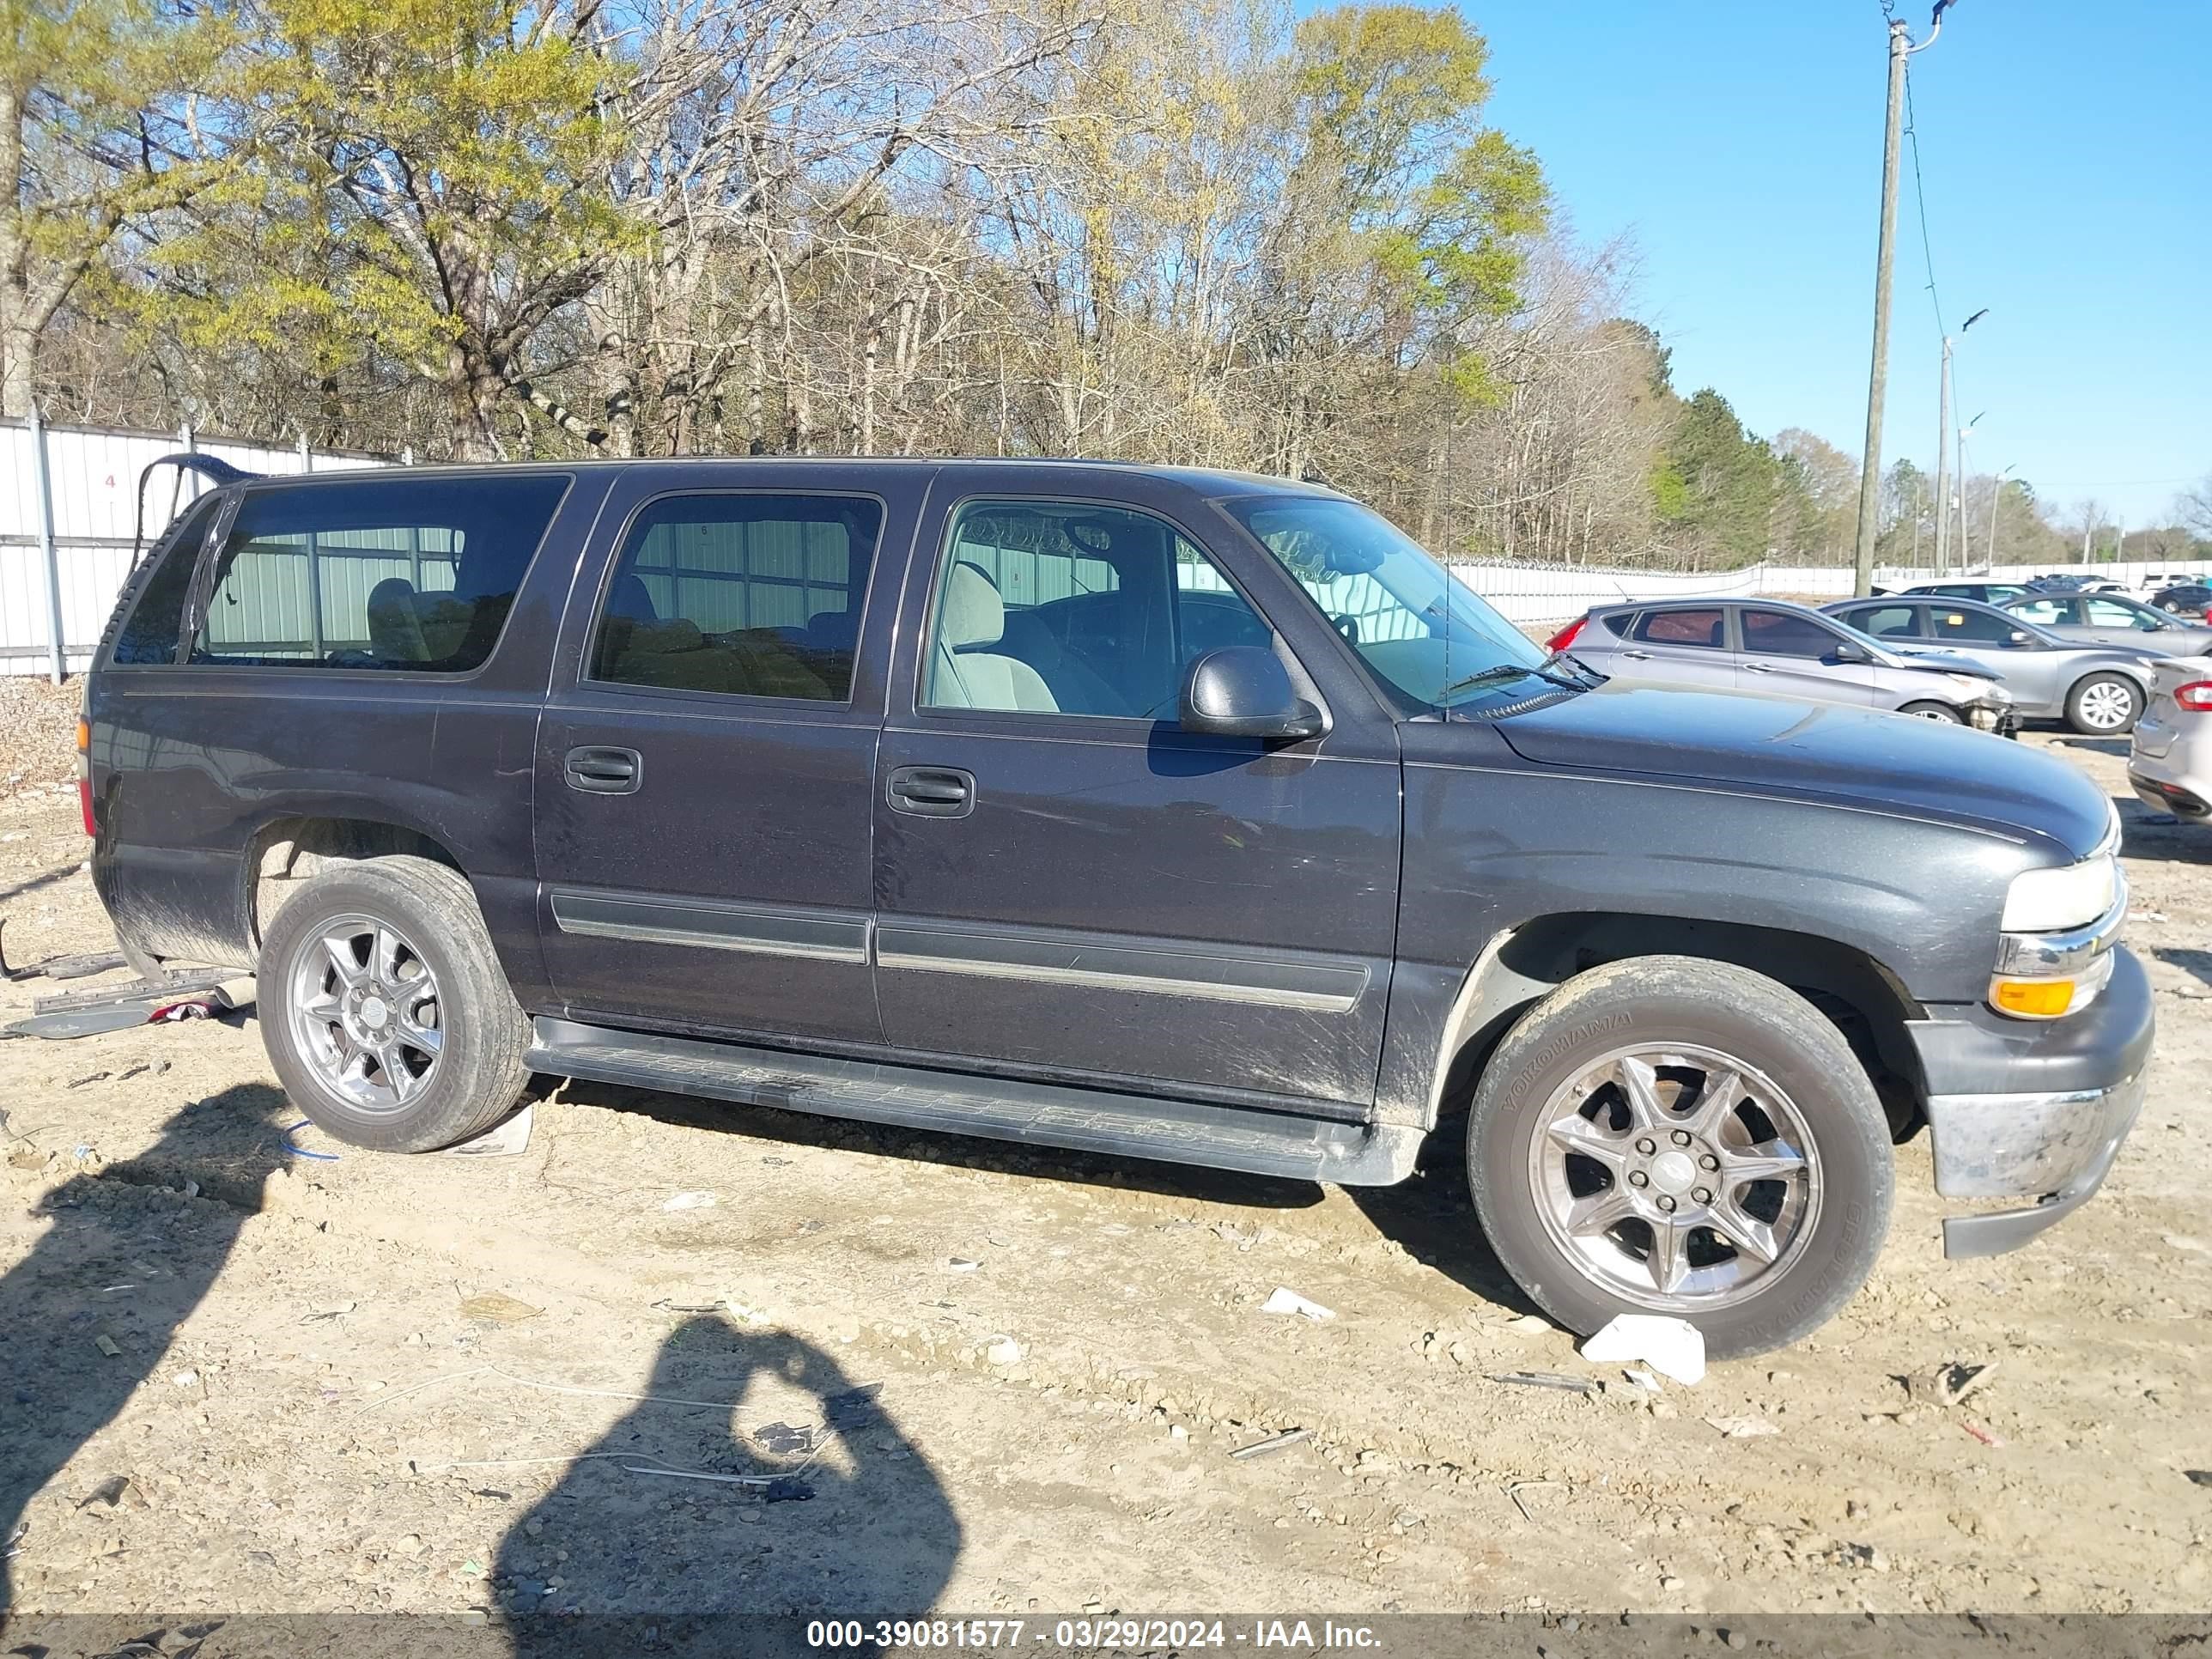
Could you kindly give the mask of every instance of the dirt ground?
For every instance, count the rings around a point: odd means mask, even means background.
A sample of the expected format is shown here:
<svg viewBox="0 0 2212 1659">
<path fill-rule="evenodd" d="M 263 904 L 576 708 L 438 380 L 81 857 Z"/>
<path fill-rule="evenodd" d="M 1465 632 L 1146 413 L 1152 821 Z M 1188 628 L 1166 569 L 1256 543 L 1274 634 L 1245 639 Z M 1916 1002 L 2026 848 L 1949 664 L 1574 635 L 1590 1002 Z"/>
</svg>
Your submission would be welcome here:
<svg viewBox="0 0 2212 1659">
<path fill-rule="evenodd" d="M 2212 1150 L 2202 1081 L 2212 1060 L 2212 831 L 2155 825 L 2124 800 L 2136 944 L 2159 988 L 2162 1033 L 2145 1115 L 2101 1199 L 2020 1255 L 1946 1265 L 1924 1139 L 1904 1149 L 1895 1232 L 1868 1289 L 1814 1341 L 1649 1397 L 1528 1312 L 1480 1241 L 1449 1146 L 1407 1187 L 1362 1194 L 1055 1155 L 572 1084 L 537 1105 L 528 1150 L 507 1158 L 329 1156 L 276 1090 L 249 1009 L 229 1020 L 1 1046 L 0 1542 L 21 1528 L 0 1595 L 19 1613 L 409 1610 L 465 1614 L 792 1609 L 896 1617 L 923 1611 L 1446 1610 L 2191 1612 L 2212 1603 L 2211 1466 Z M 10 963 L 106 945 L 71 793 L 29 783 L 0 803 L 0 908 Z M 2124 795 L 2122 745 L 2043 736 L 2113 793 Z M 1929 1379 L 1948 1364 L 1995 1367 L 1964 1403 L 1945 1404 Z M 1336 1310 L 1326 1323 L 1261 1311 L 1278 1285 Z M 1498 1382 L 1523 1369 L 1591 1378 L 1589 1396 Z M 0 986 L 0 1018 L 27 1012 L 37 982 Z M 1305 1439 L 1239 1461 L 1231 1451 L 1295 1428 Z"/>
</svg>

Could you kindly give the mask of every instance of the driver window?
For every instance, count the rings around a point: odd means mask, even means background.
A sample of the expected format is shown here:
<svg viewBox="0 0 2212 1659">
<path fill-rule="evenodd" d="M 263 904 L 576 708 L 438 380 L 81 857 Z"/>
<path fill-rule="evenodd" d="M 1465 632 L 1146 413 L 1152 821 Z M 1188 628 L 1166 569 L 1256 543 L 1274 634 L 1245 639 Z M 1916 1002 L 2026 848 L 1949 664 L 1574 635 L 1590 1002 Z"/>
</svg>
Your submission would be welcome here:
<svg viewBox="0 0 2212 1659">
<path fill-rule="evenodd" d="M 2009 643 L 2017 630 L 2009 618 L 1982 611 L 1934 606 L 1930 607 L 1931 635 L 1939 641 L 2002 645 Z"/>
<path fill-rule="evenodd" d="M 1175 718 L 1186 665 L 1210 651 L 1234 645 L 1269 646 L 1273 632 L 1207 556 L 1163 520 L 1136 510 L 1080 502 L 1022 500 L 967 502 L 956 514 L 938 573 L 923 672 L 922 707 L 1155 720 Z"/>
<path fill-rule="evenodd" d="M 2143 631 L 2158 631 L 2165 625 L 2154 615 L 2107 599 L 2091 599 L 2084 602 L 2089 625 L 2106 628 L 2128 628 Z"/>
<path fill-rule="evenodd" d="M 1826 628 L 1809 618 L 1785 611 L 1746 608 L 1740 616 L 1745 653 L 1800 659 L 1821 659 L 1830 654 L 1840 641 Z"/>
</svg>

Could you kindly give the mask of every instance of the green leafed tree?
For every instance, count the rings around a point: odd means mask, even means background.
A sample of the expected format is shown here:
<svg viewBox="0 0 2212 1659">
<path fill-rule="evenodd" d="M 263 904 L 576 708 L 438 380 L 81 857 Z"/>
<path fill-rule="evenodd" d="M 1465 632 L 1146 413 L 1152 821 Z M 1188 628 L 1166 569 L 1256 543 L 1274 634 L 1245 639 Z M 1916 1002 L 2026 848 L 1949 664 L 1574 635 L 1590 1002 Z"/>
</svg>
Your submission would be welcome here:
<svg viewBox="0 0 2212 1659">
<path fill-rule="evenodd" d="M 178 205 L 220 176 L 222 164 L 208 151 L 196 119 L 201 89 L 215 85 L 229 33 L 215 17 L 151 0 L 0 0 L 0 174 L 9 188 L 0 202 L 0 413 L 18 417 L 28 413 L 35 392 L 40 346 L 64 305 L 99 275 L 117 243 L 146 216 Z"/>
<path fill-rule="evenodd" d="M 522 9 L 498 0 L 258 0 L 250 18 L 256 53 L 239 115 L 251 180 L 194 234 L 172 244 L 163 256 L 191 300 L 182 331 L 203 345 L 234 338 L 305 353 L 324 374 L 358 373 L 374 359 L 403 363 L 441 392 L 458 455 L 481 459 L 508 452 L 502 409 L 533 392 L 532 345 L 550 319 L 591 291 L 637 232 L 606 186 L 621 147 L 615 107 L 624 88 L 623 64 L 601 48 L 598 8 L 588 2 Z"/>
</svg>

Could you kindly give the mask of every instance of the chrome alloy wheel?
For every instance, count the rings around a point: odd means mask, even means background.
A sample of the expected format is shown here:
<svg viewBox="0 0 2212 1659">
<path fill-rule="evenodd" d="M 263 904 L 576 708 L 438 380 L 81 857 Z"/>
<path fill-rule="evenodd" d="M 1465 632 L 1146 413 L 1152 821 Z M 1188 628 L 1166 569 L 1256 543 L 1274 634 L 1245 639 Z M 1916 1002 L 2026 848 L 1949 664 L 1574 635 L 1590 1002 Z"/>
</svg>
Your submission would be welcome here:
<svg viewBox="0 0 2212 1659">
<path fill-rule="evenodd" d="M 1528 1176 L 1536 1208 L 1549 1237 L 1586 1277 L 1613 1295 L 1654 1308 L 1688 1311 L 1710 1310 L 1742 1301 L 1784 1266 L 1817 1221 L 1821 1195 L 1817 1150 L 1796 1105 L 1769 1079 L 1723 1054 L 1695 1047 L 1620 1049 L 1598 1059 L 1552 1095 L 1538 1121 L 1529 1149 Z"/>
<path fill-rule="evenodd" d="M 2098 732 L 2116 732 L 2125 726 L 2134 714 L 2136 699 L 2128 686 L 2117 681 L 2110 681 L 2088 686 L 2079 700 L 2079 716 L 2083 724 Z"/>
<path fill-rule="evenodd" d="M 345 915 L 325 923 L 298 951 L 290 975 L 289 1020 L 295 1047 L 326 1088 L 359 1109 L 388 1113 L 406 1106 L 430 1084 L 444 1045 L 439 987 L 428 963 L 409 939 L 392 925 L 365 915 Z"/>
</svg>

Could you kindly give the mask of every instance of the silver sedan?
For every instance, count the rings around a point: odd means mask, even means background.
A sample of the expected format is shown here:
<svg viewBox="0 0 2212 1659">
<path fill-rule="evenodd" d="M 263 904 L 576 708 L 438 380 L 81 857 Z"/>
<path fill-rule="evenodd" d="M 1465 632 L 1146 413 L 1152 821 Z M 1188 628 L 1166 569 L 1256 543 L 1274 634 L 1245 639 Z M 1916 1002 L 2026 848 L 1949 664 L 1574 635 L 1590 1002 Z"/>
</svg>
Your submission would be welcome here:
<svg viewBox="0 0 2212 1659">
<path fill-rule="evenodd" d="M 2115 646 L 2155 655 L 2196 656 L 2212 651 L 2212 626 L 2167 614 L 2144 602 L 2122 594 L 2083 592 L 2078 593 L 2032 593 L 2001 602 L 2000 607 L 2059 637 L 2077 642 Z"/>
<path fill-rule="evenodd" d="M 2172 658 L 2160 661 L 2149 704 L 2135 731 L 2129 769 L 2130 782 L 2140 799 L 2155 810 L 2170 812 L 2186 822 L 2203 823 L 2212 818 L 2212 662 L 2200 658 Z"/>
<path fill-rule="evenodd" d="M 2145 706 L 2157 656 L 2151 652 L 2067 641 L 2008 611 L 1969 600 L 1898 596 L 1886 599 L 1844 601 L 1825 607 L 1828 614 L 1877 639 L 1893 651 L 1931 650 L 1968 659 L 2000 672 L 2022 719 L 2062 719 L 2077 732 L 2094 736 L 2118 736 L 2130 732 Z"/>
</svg>

